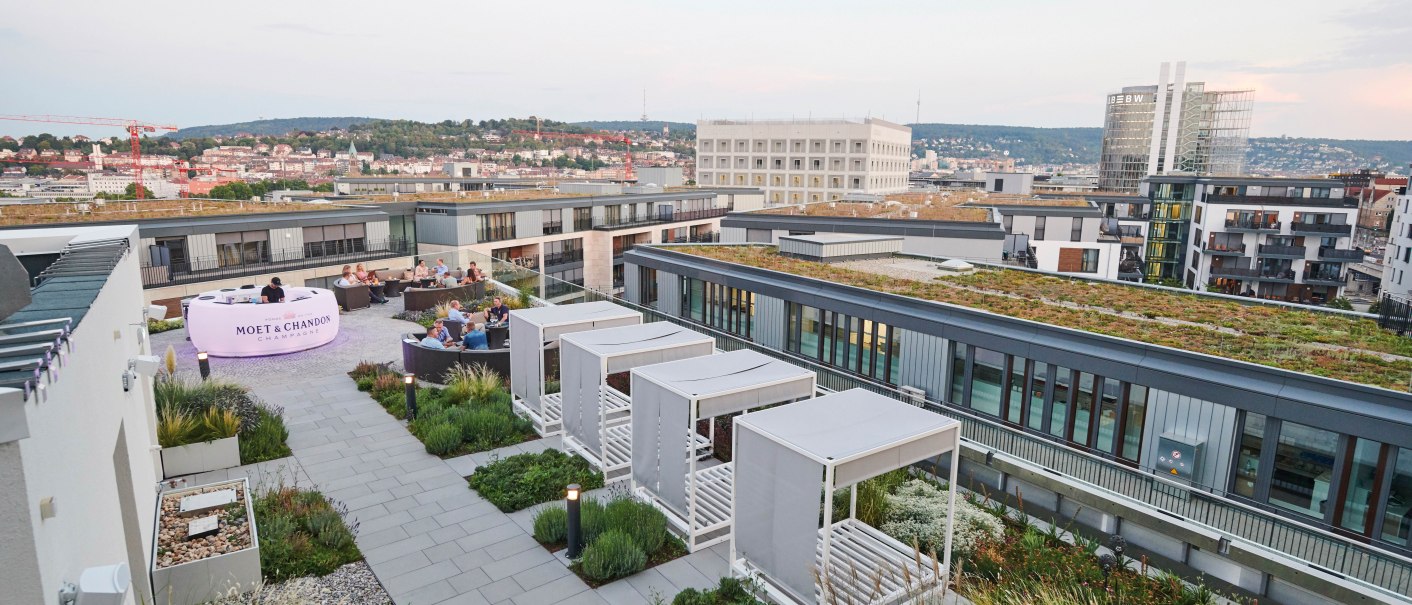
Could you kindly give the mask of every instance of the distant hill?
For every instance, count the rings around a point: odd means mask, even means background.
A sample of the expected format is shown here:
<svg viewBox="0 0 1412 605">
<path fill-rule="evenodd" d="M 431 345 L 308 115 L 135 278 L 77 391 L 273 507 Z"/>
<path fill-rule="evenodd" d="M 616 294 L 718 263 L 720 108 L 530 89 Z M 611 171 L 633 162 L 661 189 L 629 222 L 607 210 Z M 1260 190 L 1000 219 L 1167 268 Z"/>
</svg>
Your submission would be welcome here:
<svg viewBox="0 0 1412 605">
<path fill-rule="evenodd" d="M 921 147 L 936 150 L 939 156 L 967 158 L 988 157 L 1012 157 L 1022 164 L 1097 164 L 1101 152 L 1102 129 L 1097 127 L 1041 128 L 989 125 L 930 124 L 912 124 L 914 141 L 922 141 Z M 1288 137 L 1260 137 L 1251 139 L 1247 157 L 1247 171 L 1256 172 L 1314 174 L 1368 167 L 1405 172 L 1412 159 L 1412 141 L 1384 140 L 1352 140 Z"/>
<path fill-rule="evenodd" d="M 671 132 L 695 132 L 696 127 L 694 123 L 681 122 L 659 121 L 650 120 L 645 123 L 639 120 L 620 120 L 618 121 L 592 121 L 576 122 L 572 125 L 599 130 L 621 131 L 642 130 L 650 130 L 654 132 L 659 132 L 664 124 L 668 125 Z"/>
<path fill-rule="evenodd" d="M 200 138 L 220 136 L 227 137 L 239 134 L 250 134 L 258 136 L 278 136 L 297 131 L 319 132 L 335 128 L 346 129 L 351 126 L 376 121 L 376 118 L 362 117 L 300 117 L 294 118 L 261 120 L 229 124 L 196 126 L 181 128 L 178 132 L 166 133 L 165 137 L 179 140 L 193 138 Z"/>
</svg>

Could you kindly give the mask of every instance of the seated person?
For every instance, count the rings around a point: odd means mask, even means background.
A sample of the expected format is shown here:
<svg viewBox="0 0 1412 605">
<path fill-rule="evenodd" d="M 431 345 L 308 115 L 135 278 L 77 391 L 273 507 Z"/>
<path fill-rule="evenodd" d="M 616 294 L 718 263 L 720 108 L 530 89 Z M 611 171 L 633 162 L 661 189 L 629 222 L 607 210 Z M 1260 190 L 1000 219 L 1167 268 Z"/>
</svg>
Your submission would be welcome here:
<svg viewBox="0 0 1412 605">
<path fill-rule="evenodd" d="M 269 284 L 262 289 L 260 295 L 260 302 L 265 303 L 280 303 L 285 301 L 285 293 L 282 287 L 282 283 L 280 277 L 272 277 Z"/>
<path fill-rule="evenodd" d="M 488 350 L 488 341 L 486 333 L 484 330 L 484 324 L 476 323 L 471 330 L 463 336 L 462 345 L 465 350 Z"/>
<path fill-rule="evenodd" d="M 444 260 L 439 258 L 436 262 L 436 264 L 433 268 L 434 275 L 439 278 L 444 275 L 450 273 L 450 268 L 445 265 Z"/>
<path fill-rule="evenodd" d="M 450 288 L 458 286 L 458 281 L 450 272 L 444 274 L 439 280 L 438 287 Z"/>
<path fill-rule="evenodd" d="M 484 275 L 477 266 L 475 262 L 471 262 L 468 268 L 460 282 L 463 285 L 469 285 L 481 281 L 485 279 Z"/>
<path fill-rule="evenodd" d="M 509 308 L 504 303 L 502 298 L 498 296 L 493 299 L 493 305 L 485 310 L 486 323 L 501 323 L 508 320 Z"/>
<path fill-rule="evenodd" d="M 462 306 L 459 300 L 452 300 L 449 304 L 448 314 L 444 321 L 460 323 L 464 325 L 470 322 L 469 318 L 462 312 Z"/>
<path fill-rule="evenodd" d="M 424 260 L 419 260 L 413 271 L 413 279 L 419 282 L 422 287 L 428 287 L 431 279 L 431 272 Z"/>
<path fill-rule="evenodd" d="M 368 272 L 362 263 L 358 263 L 354 272 L 354 275 L 361 281 L 366 281 L 368 276 Z"/>
<path fill-rule="evenodd" d="M 341 287 L 351 287 L 359 284 L 349 267 L 345 266 L 342 275 L 335 283 L 336 286 Z"/>
<path fill-rule="evenodd" d="M 361 282 L 369 286 L 370 297 L 373 302 L 380 304 L 387 304 L 388 301 L 384 294 L 384 286 L 377 276 L 376 271 L 371 272 L 364 272 L 364 277 L 361 278 Z"/>
<path fill-rule="evenodd" d="M 418 344 L 427 348 L 440 350 L 446 348 L 438 333 L 439 329 L 439 326 L 435 326 L 429 329 L 426 335 Z"/>
</svg>

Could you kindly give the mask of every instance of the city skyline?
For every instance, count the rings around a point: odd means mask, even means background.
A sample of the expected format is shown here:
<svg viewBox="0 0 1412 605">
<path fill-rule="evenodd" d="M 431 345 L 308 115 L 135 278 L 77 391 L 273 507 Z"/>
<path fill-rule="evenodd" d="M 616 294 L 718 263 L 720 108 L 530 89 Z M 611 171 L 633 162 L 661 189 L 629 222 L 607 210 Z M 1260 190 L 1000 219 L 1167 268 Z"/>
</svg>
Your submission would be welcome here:
<svg viewBox="0 0 1412 605">
<path fill-rule="evenodd" d="M 79 2 L 11 7 L 11 25 L 0 26 L 0 52 L 27 58 L 17 72 L 25 86 L 0 104 L 0 113 L 43 113 L 126 117 L 189 126 L 289 117 L 351 115 L 431 121 L 536 115 L 571 121 L 639 118 L 645 89 L 649 118 L 685 122 L 715 118 L 876 117 L 907 124 L 919 117 L 922 123 L 1002 124 L 1045 127 L 1102 126 L 1105 96 L 1127 86 L 1150 84 L 1160 61 L 1187 60 L 1189 79 L 1216 89 L 1254 89 L 1255 116 L 1250 135 L 1412 140 L 1406 108 L 1412 105 L 1412 59 L 1397 50 L 1411 26 L 1394 18 L 1396 2 L 1353 3 L 1316 24 L 1306 16 L 1326 9 L 1311 2 L 1197 6 L 1140 20 L 1109 15 L 1098 3 L 945 7 L 908 3 L 858 9 L 841 3 L 752 5 L 729 1 L 704 14 L 684 5 L 621 4 L 614 10 L 550 3 L 529 22 L 508 6 L 473 7 L 440 2 L 414 11 L 389 12 L 372 3 L 298 5 L 243 4 L 233 8 L 155 3 L 137 11 L 106 3 Z M 47 124 L 5 123 L 4 134 L 109 134 Z M 13 25 L 58 17 L 82 36 L 58 36 Z M 1172 33 L 1172 43 L 1152 40 L 1153 29 Z M 139 21 L 130 42 L 119 23 Z M 121 68 L 103 68 L 105 61 L 123 56 Z M 1365 94 L 1349 94 L 1350 85 L 1374 87 Z M 1214 20 L 1248 27 L 1213 27 Z"/>
</svg>

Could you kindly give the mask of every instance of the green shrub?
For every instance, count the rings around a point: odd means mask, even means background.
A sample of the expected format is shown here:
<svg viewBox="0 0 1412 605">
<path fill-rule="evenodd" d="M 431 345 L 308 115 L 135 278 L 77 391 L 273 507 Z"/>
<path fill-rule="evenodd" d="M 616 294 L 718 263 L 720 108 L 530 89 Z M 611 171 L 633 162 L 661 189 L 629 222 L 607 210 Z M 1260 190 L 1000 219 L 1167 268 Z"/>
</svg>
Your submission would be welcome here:
<svg viewBox="0 0 1412 605">
<path fill-rule="evenodd" d="M 715 588 L 703 591 L 689 588 L 678 594 L 672 601 L 672 605 L 766 605 L 758 596 L 761 592 L 757 583 L 751 580 L 743 580 L 732 577 L 722 577 Z"/>
<path fill-rule="evenodd" d="M 630 497 L 622 497 L 611 501 L 603 508 L 608 531 L 618 530 L 628 534 L 644 553 L 655 553 L 667 543 L 669 536 L 666 517 L 652 505 L 638 501 Z"/>
<path fill-rule="evenodd" d="M 439 424 L 428 429 L 422 439 L 424 443 L 426 451 L 434 455 L 444 455 L 456 450 L 461 444 L 461 432 L 456 426 L 449 424 Z"/>
<path fill-rule="evenodd" d="M 201 434 L 199 438 L 203 441 L 210 441 L 234 437 L 240 432 L 240 420 L 233 411 L 210 407 L 202 417 L 200 430 Z"/>
<path fill-rule="evenodd" d="M 286 442 L 289 434 L 279 410 L 262 406 L 259 411 L 260 420 L 252 429 L 242 432 L 239 437 L 241 464 L 246 465 L 291 456 L 291 451 Z"/>
<path fill-rule="evenodd" d="M 373 376 L 381 372 L 386 372 L 385 367 L 377 363 L 366 361 L 360 361 L 350 373 L 355 380 L 366 376 Z"/>
<path fill-rule="evenodd" d="M 535 513 L 533 520 L 533 537 L 542 544 L 554 544 L 566 542 L 567 533 L 567 509 L 555 506 L 546 506 Z"/>
<path fill-rule="evenodd" d="M 255 521 L 260 540 L 261 571 L 266 582 L 278 582 L 297 577 L 327 575 L 342 566 L 362 558 L 354 539 L 353 531 L 343 523 L 339 511 L 320 492 L 304 491 L 288 487 L 282 487 L 259 495 L 254 500 Z"/>
<path fill-rule="evenodd" d="M 608 527 L 605 506 L 595 498 L 586 497 L 581 500 L 580 507 L 580 527 L 585 544 L 590 544 L 606 531 Z"/>
<path fill-rule="evenodd" d="M 359 391 L 371 391 L 375 377 L 373 376 L 364 376 L 354 380 Z"/>
<path fill-rule="evenodd" d="M 163 447 L 175 447 L 189 443 L 192 435 L 197 431 L 198 423 L 191 415 L 175 406 L 158 407 L 158 416 L 157 433 L 159 444 Z"/>
<path fill-rule="evenodd" d="M 182 319 L 178 318 L 168 319 L 162 319 L 148 318 L 148 334 L 155 334 L 180 328 L 184 325 Z"/>
<path fill-rule="evenodd" d="M 565 486 L 576 483 L 585 491 L 602 487 L 602 474 L 594 470 L 584 459 L 551 449 L 540 453 L 526 453 L 494 461 L 479 468 L 469 477 L 468 485 L 504 512 L 512 512 L 562 497 Z"/>
<path fill-rule="evenodd" d="M 598 582 L 606 582 L 634 574 L 645 568 L 647 555 L 633 540 L 628 534 L 611 529 L 600 536 L 585 548 L 581 562 L 581 569 L 586 576 Z"/>
<path fill-rule="evenodd" d="M 472 444 L 479 450 L 492 449 L 517 443 L 522 440 L 514 417 L 491 410 L 466 410 L 456 420 L 462 432 L 463 439 Z"/>
</svg>

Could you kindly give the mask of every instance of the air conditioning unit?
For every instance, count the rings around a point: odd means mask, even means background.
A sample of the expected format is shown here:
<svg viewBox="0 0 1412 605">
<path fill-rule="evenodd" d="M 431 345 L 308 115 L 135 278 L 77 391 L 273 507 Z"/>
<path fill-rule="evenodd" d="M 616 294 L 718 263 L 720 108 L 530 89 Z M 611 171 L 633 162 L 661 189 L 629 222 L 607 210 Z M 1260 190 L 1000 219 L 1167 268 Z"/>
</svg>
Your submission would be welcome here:
<svg viewBox="0 0 1412 605">
<path fill-rule="evenodd" d="M 917 407 L 924 407 L 926 400 L 926 394 L 924 390 L 916 387 L 908 386 L 904 386 L 898 387 L 901 394 L 901 400 Z"/>
</svg>

